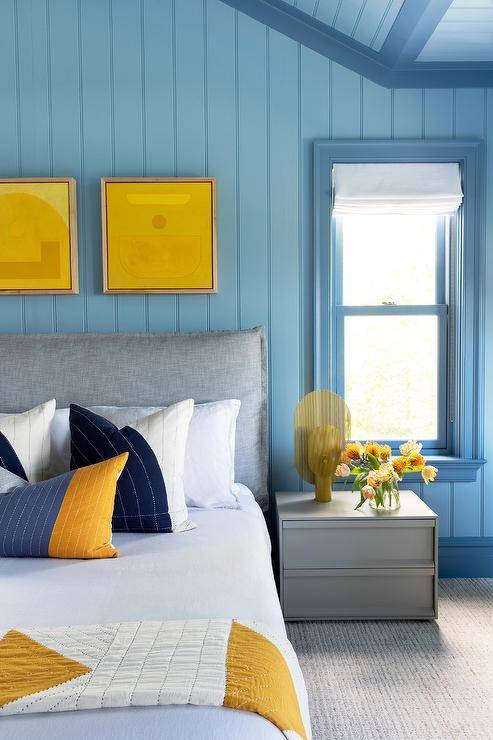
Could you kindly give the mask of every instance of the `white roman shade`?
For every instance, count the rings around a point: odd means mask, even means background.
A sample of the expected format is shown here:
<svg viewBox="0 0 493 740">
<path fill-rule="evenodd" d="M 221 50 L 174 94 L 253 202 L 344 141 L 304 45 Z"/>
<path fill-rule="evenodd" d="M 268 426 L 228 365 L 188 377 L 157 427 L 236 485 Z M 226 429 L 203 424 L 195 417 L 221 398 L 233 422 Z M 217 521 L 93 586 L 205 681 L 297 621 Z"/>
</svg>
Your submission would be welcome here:
<svg viewBox="0 0 493 740">
<path fill-rule="evenodd" d="M 340 163 L 333 166 L 333 215 L 348 214 L 403 214 L 451 214 L 457 211 L 463 199 L 459 163 L 362 163 L 356 164 Z"/>
</svg>

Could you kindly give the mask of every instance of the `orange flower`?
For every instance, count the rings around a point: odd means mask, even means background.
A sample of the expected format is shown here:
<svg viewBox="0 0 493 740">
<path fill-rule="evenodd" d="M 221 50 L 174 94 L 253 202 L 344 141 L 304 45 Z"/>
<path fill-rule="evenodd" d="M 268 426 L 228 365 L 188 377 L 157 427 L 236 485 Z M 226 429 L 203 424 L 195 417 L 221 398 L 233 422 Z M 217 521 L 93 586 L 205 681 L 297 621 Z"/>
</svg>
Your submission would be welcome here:
<svg viewBox="0 0 493 740">
<path fill-rule="evenodd" d="M 374 456 L 378 459 L 378 458 L 380 454 L 381 447 L 380 446 L 377 442 L 373 441 L 367 441 L 364 446 L 364 452 L 366 455 L 370 454 Z"/>
<path fill-rule="evenodd" d="M 388 461 L 391 455 L 391 447 L 388 445 L 380 445 L 380 449 L 378 457 L 379 457 L 379 460 L 384 461 Z"/>
<path fill-rule="evenodd" d="M 363 447 L 360 442 L 348 442 L 342 455 L 342 461 L 347 464 L 353 461 L 353 463 L 361 458 L 363 454 Z"/>
<path fill-rule="evenodd" d="M 418 452 L 413 452 L 408 458 L 408 466 L 414 471 L 418 471 L 422 470 L 425 466 L 426 462 L 423 456 Z"/>
<path fill-rule="evenodd" d="M 392 460 L 392 466 L 395 471 L 398 475 L 402 475 L 405 471 L 408 466 L 408 458 L 401 456 L 402 457 L 397 457 Z"/>
</svg>

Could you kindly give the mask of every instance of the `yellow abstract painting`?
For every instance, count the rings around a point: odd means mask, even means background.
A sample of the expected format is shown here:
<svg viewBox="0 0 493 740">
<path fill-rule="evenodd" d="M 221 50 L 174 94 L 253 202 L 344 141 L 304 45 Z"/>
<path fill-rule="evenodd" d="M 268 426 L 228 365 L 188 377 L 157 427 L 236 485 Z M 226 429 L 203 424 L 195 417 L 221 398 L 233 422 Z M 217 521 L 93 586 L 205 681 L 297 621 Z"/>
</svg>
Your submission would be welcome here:
<svg viewBox="0 0 493 740">
<path fill-rule="evenodd" d="M 76 210 L 76 187 L 73 178 L 49 178 L 45 179 L 0 179 L 0 293 L 78 293 Z"/>
<path fill-rule="evenodd" d="M 134 179 L 102 178 L 103 271 L 105 293 L 217 293 L 215 222 L 215 178 L 194 178 L 186 179 L 152 178 Z"/>
</svg>

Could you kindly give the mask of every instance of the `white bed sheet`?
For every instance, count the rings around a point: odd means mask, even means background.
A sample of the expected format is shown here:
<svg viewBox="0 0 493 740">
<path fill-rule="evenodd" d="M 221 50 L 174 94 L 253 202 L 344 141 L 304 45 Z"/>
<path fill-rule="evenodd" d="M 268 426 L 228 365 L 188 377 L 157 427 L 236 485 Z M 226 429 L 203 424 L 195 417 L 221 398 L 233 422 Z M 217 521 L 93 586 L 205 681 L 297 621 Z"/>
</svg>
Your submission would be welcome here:
<svg viewBox="0 0 493 740">
<path fill-rule="evenodd" d="M 223 617 L 262 622 L 284 636 L 285 629 L 270 562 L 270 543 L 262 512 L 250 493 L 244 487 L 240 496 L 241 509 L 190 510 L 190 518 L 197 523 L 197 528 L 188 532 L 171 535 L 133 534 L 117 533 L 113 540 L 121 555 L 117 559 L 82 561 L 39 559 L 0 559 L 0 630 L 16 627 L 76 625 L 138 620 Z M 178 740 L 266 740 L 282 737 L 282 733 L 265 719 L 251 713 L 223 708 L 177 706 L 114 709 L 2 718 L 0 722 L 0 738 L 50 740 L 69 738 L 73 740 L 105 739 L 132 740 L 136 738 Z M 297 660 L 293 655 L 291 665 L 306 726 L 309 722 L 306 691 Z"/>
</svg>

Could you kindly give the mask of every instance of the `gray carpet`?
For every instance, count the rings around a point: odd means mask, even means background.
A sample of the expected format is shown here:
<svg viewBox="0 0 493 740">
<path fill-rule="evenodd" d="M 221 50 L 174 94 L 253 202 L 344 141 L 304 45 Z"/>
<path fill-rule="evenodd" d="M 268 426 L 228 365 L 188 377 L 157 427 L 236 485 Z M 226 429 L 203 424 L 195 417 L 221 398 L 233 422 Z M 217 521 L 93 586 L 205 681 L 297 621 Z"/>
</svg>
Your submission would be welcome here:
<svg viewBox="0 0 493 740">
<path fill-rule="evenodd" d="M 439 618 L 437 622 L 301 622 L 288 624 L 288 634 L 300 659 L 310 699 L 314 740 L 373 740 L 379 738 L 433 740 L 445 738 L 484 740 L 493 738 L 493 579 L 451 579 L 440 582 Z"/>
</svg>

